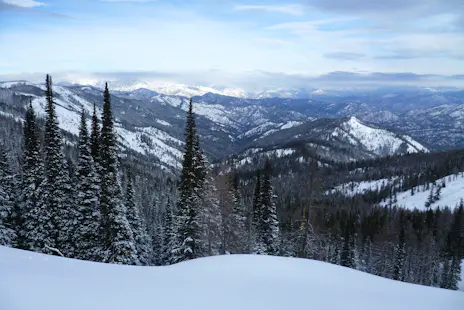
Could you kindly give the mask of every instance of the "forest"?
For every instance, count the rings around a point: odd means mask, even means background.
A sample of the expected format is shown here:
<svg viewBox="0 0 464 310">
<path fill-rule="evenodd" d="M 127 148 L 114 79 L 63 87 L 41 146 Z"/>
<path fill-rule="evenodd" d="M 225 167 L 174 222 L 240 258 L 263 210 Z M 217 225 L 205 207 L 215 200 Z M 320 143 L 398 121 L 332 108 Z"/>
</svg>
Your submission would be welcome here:
<svg viewBox="0 0 464 310">
<path fill-rule="evenodd" d="M 46 119 L 38 118 L 31 104 L 25 104 L 25 123 L 5 122 L 1 125 L 0 158 L 0 244 L 37 252 L 98 262 L 133 265 L 167 265 L 201 257 L 216 255 L 251 254 L 287 256 L 320 260 L 401 281 L 456 290 L 461 274 L 461 261 L 464 257 L 464 203 L 431 209 L 432 202 L 440 199 L 440 190 L 447 184 L 434 182 L 443 177 L 460 174 L 464 169 L 464 152 L 460 151 L 393 156 L 350 163 L 325 162 L 310 152 L 302 164 L 284 158 L 256 158 L 250 167 L 237 166 L 233 158 L 211 164 L 201 145 L 201 134 L 198 130 L 194 103 L 191 99 L 185 119 L 185 141 L 181 171 L 177 174 L 165 172 L 135 153 L 121 154 L 114 124 L 110 93 L 106 84 L 103 99 L 103 113 L 99 116 L 95 107 L 92 116 L 82 111 L 78 136 L 74 143 L 65 140 L 58 123 L 51 76 L 46 76 Z M 398 177 L 398 181 L 364 193 L 348 196 L 334 189 L 335 184 Z M 430 192 L 430 203 L 425 211 L 401 208 L 395 201 L 398 193 L 408 191 L 413 195 L 419 186 Z M 8 139 L 11 131 L 22 131 L 21 140 Z M 386 198 L 390 202 L 386 207 L 378 204 Z"/>
</svg>

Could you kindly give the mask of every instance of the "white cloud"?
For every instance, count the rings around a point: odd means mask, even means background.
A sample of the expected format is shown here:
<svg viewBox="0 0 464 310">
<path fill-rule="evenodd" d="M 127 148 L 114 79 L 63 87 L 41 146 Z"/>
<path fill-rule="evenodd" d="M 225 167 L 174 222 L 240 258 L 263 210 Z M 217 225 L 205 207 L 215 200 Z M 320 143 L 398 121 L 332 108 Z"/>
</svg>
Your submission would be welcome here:
<svg viewBox="0 0 464 310">
<path fill-rule="evenodd" d="M 299 16 L 297 15 L 303 15 L 304 11 L 304 7 L 302 5 L 294 4 L 290 4 L 288 5 L 277 6 L 267 5 L 239 5 L 235 6 L 235 10 L 239 10 L 243 11 L 248 10 L 259 10 L 269 12 L 276 12 Z"/>
<path fill-rule="evenodd" d="M 32 0 L 3 0 L 4 3 L 20 7 L 28 8 L 32 8 L 42 6 L 44 5 L 44 3 Z"/>
</svg>

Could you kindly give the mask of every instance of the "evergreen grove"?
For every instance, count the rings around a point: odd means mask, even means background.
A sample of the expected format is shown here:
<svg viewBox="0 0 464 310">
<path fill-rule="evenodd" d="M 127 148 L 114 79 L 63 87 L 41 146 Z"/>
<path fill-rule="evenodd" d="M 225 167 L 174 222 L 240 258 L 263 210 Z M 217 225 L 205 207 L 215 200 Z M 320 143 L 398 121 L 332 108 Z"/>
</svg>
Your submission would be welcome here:
<svg viewBox="0 0 464 310">
<path fill-rule="evenodd" d="M 45 84 L 46 110 L 44 126 L 38 120 L 32 105 L 28 105 L 23 126 L 23 144 L 20 172 L 16 176 L 10 165 L 11 160 L 5 145 L 0 145 L 0 244 L 43 253 L 99 262 L 133 265 L 166 265 L 211 255 L 247 253 L 301 257 L 322 260 L 398 280 L 456 290 L 460 275 L 460 264 L 464 254 L 464 202 L 453 211 L 440 209 L 417 213 L 395 208 L 374 208 L 366 212 L 354 208 L 323 214 L 324 235 L 314 232 L 313 189 L 317 163 L 313 162 L 302 212 L 295 221 L 282 221 L 284 211 L 278 209 L 278 200 L 273 185 L 273 166 L 268 158 L 252 179 L 240 179 L 240 174 L 233 169 L 226 175 L 215 177 L 201 146 L 192 99 L 186 115 L 185 144 L 180 177 L 176 185 L 165 186 L 167 199 L 160 201 L 158 195 L 150 201 L 150 209 L 143 208 L 136 186 L 137 173 L 121 167 L 118 141 L 108 85 L 104 89 L 101 119 L 95 105 L 91 116 L 82 109 L 76 157 L 68 158 L 59 126 L 51 77 L 47 75 Z M 430 190 L 430 204 L 440 196 L 441 185 Z M 451 224 L 445 235 L 437 229 L 445 220 Z M 385 230 L 394 234 L 394 242 L 382 240 Z M 387 245 L 382 249 L 375 247 L 380 241 Z"/>
</svg>

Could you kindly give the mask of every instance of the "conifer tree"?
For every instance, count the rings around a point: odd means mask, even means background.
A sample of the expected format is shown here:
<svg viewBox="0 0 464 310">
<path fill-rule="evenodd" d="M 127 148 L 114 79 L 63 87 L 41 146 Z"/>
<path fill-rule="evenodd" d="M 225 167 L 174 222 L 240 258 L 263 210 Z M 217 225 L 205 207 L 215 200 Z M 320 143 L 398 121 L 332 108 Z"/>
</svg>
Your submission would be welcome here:
<svg viewBox="0 0 464 310">
<path fill-rule="evenodd" d="M 261 233 L 260 235 L 261 229 L 262 217 L 263 215 L 261 198 L 262 200 L 261 190 L 262 192 L 261 185 L 261 173 L 259 169 L 257 169 L 256 174 L 256 181 L 254 193 L 253 197 L 252 214 L 252 228 L 250 232 L 250 238 L 251 244 L 249 245 L 250 249 L 250 252 L 257 253 L 264 253 L 264 245 L 262 244 Z"/>
<path fill-rule="evenodd" d="M 70 191 L 70 184 L 69 176 L 62 148 L 62 140 L 55 109 L 55 105 L 52 88 L 52 79 L 50 75 L 46 75 L 46 88 L 45 93 L 47 102 L 44 136 L 44 175 L 45 177 L 43 186 L 45 206 L 50 213 L 53 228 L 50 231 L 52 243 L 47 248 L 55 254 L 63 255 L 71 257 L 75 254 L 74 234 L 76 213 L 75 209 L 71 207 L 69 198 L 66 193 Z"/>
<path fill-rule="evenodd" d="M 14 229 L 13 215 L 14 209 L 14 195 L 13 174 L 9 166 L 9 158 L 3 145 L 0 145 L 0 245 L 8 246 L 12 246 L 16 245 L 16 232 Z"/>
<path fill-rule="evenodd" d="M 272 255 L 277 253 L 278 247 L 277 248 L 279 237 L 279 226 L 275 202 L 275 196 L 273 192 L 273 188 L 271 182 L 272 174 L 271 176 L 272 170 L 271 165 L 269 160 L 267 160 L 263 170 L 263 178 L 260 195 L 261 211 L 261 219 L 260 217 L 257 233 L 259 242 L 262 246 L 263 254 Z M 262 250 L 259 247 L 258 250 Z"/>
<path fill-rule="evenodd" d="M 245 241 L 247 236 L 246 235 L 246 218 L 244 206 L 241 197 L 239 190 L 239 182 L 237 174 L 234 173 L 229 176 L 229 194 L 231 198 L 232 208 L 232 213 L 230 217 L 229 242 L 229 247 L 232 253 L 242 253 L 245 251 L 246 245 Z"/>
<path fill-rule="evenodd" d="M 77 213 L 75 239 L 77 251 L 76 258 L 87 260 L 100 261 L 103 257 L 101 238 L 101 219 L 98 200 L 99 184 L 94 162 L 90 150 L 90 144 L 85 113 L 83 109 L 81 116 L 81 120 L 79 132 L 78 151 L 78 158 L 76 176 L 77 183 L 76 190 L 76 197 L 75 204 Z"/>
<path fill-rule="evenodd" d="M 199 137 L 197 133 L 194 143 L 194 159 L 198 160 L 198 162 L 194 161 L 194 166 L 197 172 L 196 180 L 198 188 L 196 191 L 196 195 L 199 199 L 200 204 L 199 209 L 202 226 L 201 228 L 202 232 L 202 242 L 204 246 L 201 256 L 214 255 L 218 255 L 221 247 L 222 234 L 221 227 L 221 212 L 218 198 L 217 191 L 209 164 L 205 156 L 200 147 Z"/>
<path fill-rule="evenodd" d="M 138 259 L 133 234 L 126 216 L 126 209 L 121 200 L 121 190 L 118 178 L 118 155 L 117 136 L 114 127 L 114 122 L 111 107 L 110 96 L 107 84 L 105 84 L 104 100 L 100 146 L 101 179 L 100 200 L 100 207 L 102 218 L 103 235 L 105 255 L 105 261 L 110 263 L 134 265 L 138 263 Z"/>
<path fill-rule="evenodd" d="M 461 260 L 463 255 L 464 239 L 463 229 L 464 225 L 464 206 L 461 204 L 455 212 L 452 225 L 446 240 L 446 245 L 443 256 L 444 260 L 443 265 L 444 265 L 443 269 L 442 282 L 440 286 L 447 289 L 458 290 L 458 283 L 461 279 Z"/>
<path fill-rule="evenodd" d="M 259 168 L 256 172 L 256 181 L 253 199 L 253 225 L 256 229 L 257 228 L 259 224 L 261 216 L 261 179 L 260 172 Z"/>
<path fill-rule="evenodd" d="M 100 153 L 100 135 L 99 120 L 97 115 L 96 106 L 94 103 L 93 110 L 91 128 L 90 145 L 90 149 L 92 158 L 95 163 L 99 163 Z"/>
<path fill-rule="evenodd" d="M 195 151 L 196 127 L 195 118 L 193 112 L 193 104 L 190 98 L 185 134 L 186 138 L 179 189 L 179 196 L 177 204 L 176 225 L 176 241 L 173 250 L 173 261 L 178 262 L 201 257 L 204 246 L 201 236 L 202 234 L 202 226 L 200 214 L 200 203 L 198 195 L 198 191 L 200 187 L 199 175 L 204 173 L 198 168 L 199 158 L 194 157 L 199 155 Z"/>
<path fill-rule="evenodd" d="M 403 281 L 404 279 L 404 271 L 406 254 L 405 249 L 405 218 L 404 211 L 400 210 L 400 225 L 398 239 L 398 243 L 395 250 L 395 260 L 393 274 L 393 279 Z"/>
<path fill-rule="evenodd" d="M 129 173 L 126 194 L 126 199 L 125 203 L 127 210 L 127 219 L 130 225 L 133 234 L 138 257 L 141 265 L 147 266 L 151 264 L 152 260 L 153 253 L 152 246 L 152 241 L 149 237 L 147 232 L 146 227 L 142 220 L 140 216 L 139 207 L 135 202 L 133 184 L 131 179 L 131 175 Z"/>
<path fill-rule="evenodd" d="M 36 116 L 31 103 L 27 108 L 23 129 L 24 140 L 22 168 L 22 178 L 20 200 L 20 207 L 17 216 L 17 224 L 20 228 L 18 235 L 18 246 L 23 249 L 45 253 L 49 253 L 46 247 L 54 244 L 51 233 L 54 228 L 51 221 L 52 217 L 51 210 L 46 207 L 43 200 L 43 159 L 41 154 L 39 138 L 39 131 L 36 122 Z"/>
<path fill-rule="evenodd" d="M 163 238 L 162 247 L 163 245 L 162 253 L 162 257 L 161 261 L 162 265 L 167 265 L 172 263 L 172 258 L 173 242 L 175 242 L 174 228 L 173 217 L 173 213 L 171 204 L 169 196 L 167 202 L 165 209 L 163 220 L 163 230 L 162 234 Z"/>
</svg>

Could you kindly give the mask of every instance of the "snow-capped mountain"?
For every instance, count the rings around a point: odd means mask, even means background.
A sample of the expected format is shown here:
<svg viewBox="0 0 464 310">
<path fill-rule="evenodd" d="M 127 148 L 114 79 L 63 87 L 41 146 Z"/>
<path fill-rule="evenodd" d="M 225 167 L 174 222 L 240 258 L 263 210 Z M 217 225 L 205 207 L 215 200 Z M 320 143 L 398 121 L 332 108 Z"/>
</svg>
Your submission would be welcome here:
<svg viewBox="0 0 464 310">
<path fill-rule="evenodd" d="M 253 99 L 280 98 L 304 98 L 310 95 L 326 95 L 325 90 L 317 89 L 312 92 L 304 89 L 292 88 L 278 88 L 253 91 L 247 91 L 240 88 L 226 87 L 222 87 L 214 85 L 190 85 L 179 83 L 155 81 L 131 80 L 113 80 L 108 82 L 109 90 L 124 92 L 129 92 L 141 89 L 147 89 L 164 95 L 190 97 L 198 96 L 202 96 L 209 93 L 231 97 Z M 104 89 L 105 81 L 88 79 L 78 79 L 63 83 L 63 85 L 86 85 Z"/>
<path fill-rule="evenodd" d="M 322 101 L 311 99 L 297 99 L 275 98 L 256 99 L 240 98 L 220 95 L 209 92 L 200 96 L 194 96 L 195 112 L 199 117 L 198 124 L 203 146 L 211 159 L 221 159 L 232 154 L 239 154 L 250 149 L 261 149 L 263 154 L 272 150 L 278 155 L 289 155 L 289 144 L 294 144 L 290 149 L 302 147 L 316 150 L 316 154 L 328 160 L 345 161 L 411 152 L 426 151 L 437 144 L 430 143 L 426 146 L 414 139 L 420 134 L 419 129 L 428 126 L 427 120 L 438 110 L 442 116 L 452 107 L 441 106 L 433 107 L 416 115 L 416 120 L 424 115 L 425 120 L 410 131 L 408 127 L 414 124 L 403 122 L 405 114 L 398 113 L 394 105 L 372 105 L 362 100 L 331 99 L 330 94 Z M 121 138 L 121 145 L 126 149 L 148 156 L 156 157 L 162 165 L 172 168 L 178 167 L 182 149 L 184 119 L 189 99 L 184 96 L 164 94 L 138 86 L 148 86 L 140 83 L 135 90 L 119 84 L 119 90 L 112 91 L 112 101 L 117 122 L 117 128 Z M 62 129 L 73 135 L 77 135 L 78 117 L 82 107 L 89 113 L 95 103 L 99 109 L 102 104 L 102 91 L 99 87 L 78 85 L 56 86 L 54 88 L 56 93 L 57 109 Z M 44 105 L 43 86 L 23 81 L 0 83 L 0 102 L 4 103 L 0 108 L 3 117 L 9 116 L 19 119 L 23 116 L 23 107 L 31 100 L 39 114 L 43 113 Z M 408 134 L 403 135 L 372 124 L 386 124 Z M 457 110 L 452 115 L 453 125 L 461 122 Z M 299 159 L 299 152 L 293 152 L 294 157 Z"/>
<path fill-rule="evenodd" d="M 295 162 L 307 162 L 311 156 L 316 155 L 321 160 L 320 164 L 334 162 L 346 162 L 392 155 L 423 152 L 428 153 L 429 149 L 407 135 L 398 134 L 378 127 L 374 125 L 364 123 L 355 117 L 341 119 L 320 119 L 312 120 L 284 129 L 276 130 L 263 134 L 248 145 L 246 149 L 232 158 L 237 167 L 249 165 L 252 170 L 257 161 L 262 161 L 264 157 L 278 158 L 287 157 L 288 160 Z"/>
</svg>

